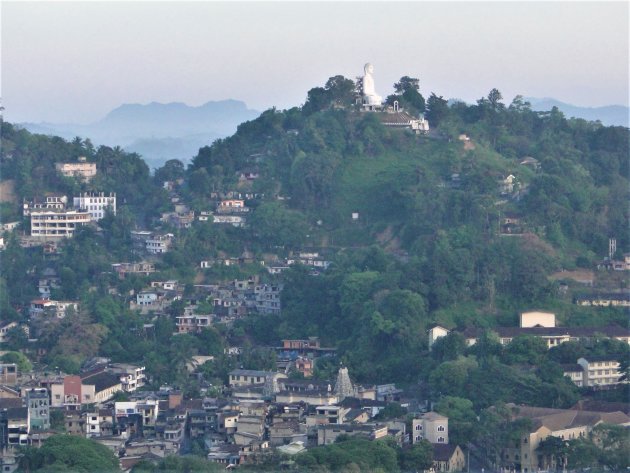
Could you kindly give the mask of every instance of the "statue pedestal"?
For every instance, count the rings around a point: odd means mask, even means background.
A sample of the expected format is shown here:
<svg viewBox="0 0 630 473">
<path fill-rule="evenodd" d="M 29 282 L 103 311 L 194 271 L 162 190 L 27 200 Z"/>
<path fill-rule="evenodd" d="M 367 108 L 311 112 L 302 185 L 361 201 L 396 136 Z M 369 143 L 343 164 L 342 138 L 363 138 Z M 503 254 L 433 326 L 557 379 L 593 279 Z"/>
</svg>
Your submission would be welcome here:
<svg viewBox="0 0 630 473">
<path fill-rule="evenodd" d="M 363 96 L 363 108 L 366 110 L 378 110 L 382 109 L 383 104 L 382 103 L 382 98 L 377 95 L 373 95 L 369 96 Z"/>
</svg>

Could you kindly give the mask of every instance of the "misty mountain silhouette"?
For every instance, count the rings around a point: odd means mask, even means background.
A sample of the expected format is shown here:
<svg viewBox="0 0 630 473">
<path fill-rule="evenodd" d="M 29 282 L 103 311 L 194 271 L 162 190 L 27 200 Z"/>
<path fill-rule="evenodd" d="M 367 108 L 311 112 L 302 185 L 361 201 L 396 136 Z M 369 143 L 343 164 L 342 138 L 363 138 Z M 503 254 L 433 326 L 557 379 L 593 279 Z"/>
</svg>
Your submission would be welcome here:
<svg viewBox="0 0 630 473">
<path fill-rule="evenodd" d="M 614 105 L 595 107 L 581 107 L 565 103 L 552 98 L 542 98 L 524 97 L 524 100 L 531 103 L 532 110 L 539 111 L 549 111 L 555 106 L 567 117 L 581 118 L 590 121 L 600 120 L 603 125 L 610 126 L 620 126 L 629 127 L 629 107 L 618 105 Z"/>
<path fill-rule="evenodd" d="M 233 134 L 240 123 L 256 118 L 260 113 L 247 107 L 243 101 L 231 100 L 211 101 L 196 107 L 176 102 L 172 103 L 124 104 L 109 112 L 103 119 L 88 125 L 73 124 L 31 123 L 24 123 L 20 125 L 32 132 L 60 136 L 66 139 L 71 139 L 77 136 L 88 138 L 96 145 L 120 146 L 128 150 L 141 154 L 152 168 L 161 166 L 167 159 L 178 159 L 187 162 L 195 155 L 200 147 L 211 144 L 214 140 Z"/>
</svg>

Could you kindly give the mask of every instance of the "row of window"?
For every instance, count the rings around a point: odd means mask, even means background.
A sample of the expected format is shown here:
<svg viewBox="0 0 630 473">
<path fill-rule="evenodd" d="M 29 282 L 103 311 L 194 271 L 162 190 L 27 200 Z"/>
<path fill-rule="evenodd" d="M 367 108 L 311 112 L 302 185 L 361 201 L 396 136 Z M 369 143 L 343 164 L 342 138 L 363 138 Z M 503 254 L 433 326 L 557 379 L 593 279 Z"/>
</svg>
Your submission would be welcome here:
<svg viewBox="0 0 630 473">
<path fill-rule="evenodd" d="M 257 377 L 251 376 L 251 380 L 249 381 L 254 381 L 254 377 L 256 380 L 256 382 L 263 382 L 263 378 L 261 377 Z M 232 380 L 236 380 L 239 381 L 241 380 L 241 376 L 239 375 L 232 375 Z M 243 381 L 248 381 L 248 376 L 243 376 Z"/>
<path fill-rule="evenodd" d="M 445 427 L 443 425 L 439 425 L 437 429 L 438 432 L 443 432 L 445 431 Z M 419 431 L 423 430 L 423 428 L 422 424 L 417 424 L 415 428 L 418 432 Z"/>
<path fill-rule="evenodd" d="M 605 375 L 614 375 L 619 373 L 615 371 L 617 370 L 589 370 L 589 376 L 591 376 L 591 377 L 596 375 L 600 376 Z"/>
<path fill-rule="evenodd" d="M 84 399 L 86 400 L 88 400 L 92 397 L 88 394 L 84 394 Z M 55 398 L 56 400 L 60 400 L 61 399 L 61 395 L 59 394 L 55 394 Z"/>
<path fill-rule="evenodd" d="M 437 443 L 445 443 L 445 438 L 440 436 L 437 440 Z M 423 437 L 421 435 L 417 435 L 416 437 L 415 435 L 415 441 L 417 442 L 421 441 Z"/>
</svg>

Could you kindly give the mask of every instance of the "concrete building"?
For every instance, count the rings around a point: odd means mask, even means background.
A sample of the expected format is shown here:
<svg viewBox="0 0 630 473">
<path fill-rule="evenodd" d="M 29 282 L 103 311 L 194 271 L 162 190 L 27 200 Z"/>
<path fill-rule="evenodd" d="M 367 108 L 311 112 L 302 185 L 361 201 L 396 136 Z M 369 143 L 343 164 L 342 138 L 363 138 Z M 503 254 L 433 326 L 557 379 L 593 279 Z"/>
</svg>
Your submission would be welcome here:
<svg viewBox="0 0 630 473">
<path fill-rule="evenodd" d="M 51 194 L 41 198 L 36 198 L 29 202 L 24 202 L 23 207 L 23 216 L 29 216 L 34 211 L 61 211 L 65 209 L 67 204 L 67 198 L 65 195 L 57 194 Z"/>
<path fill-rule="evenodd" d="M 492 330 L 497 334 L 502 345 L 506 345 L 511 342 L 514 338 L 523 335 L 530 335 L 540 337 L 546 341 L 548 348 L 551 348 L 565 342 L 570 341 L 591 340 L 597 336 L 602 336 L 621 341 L 630 344 L 630 329 L 614 324 L 602 327 L 496 327 Z M 476 343 L 477 339 L 484 331 L 483 329 L 471 327 L 464 330 L 463 334 L 466 339 L 467 346 L 470 346 Z"/>
<path fill-rule="evenodd" d="M 249 212 L 249 208 L 245 206 L 244 200 L 236 199 L 227 199 L 229 200 L 224 200 L 219 203 L 217 207 L 217 213 L 238 213 Z"/>
<path fill-rule="evenodd" d="M 630 426 L 630 417 L 621 412 L 604 412 L 569 410 L 533 407 L 521 405 L 507 404 L 507 408 L 511 409 L 513 419 L 524 418 L 531 419 L 531 427 L 528 432 L 524 433 L 519 442 L 515 446 L 503 449 L 497 459 L 502 467 L 518 472 L 530 473 L 550 469 L 551 465 L 549 459 L 540 454 L 537 449 L 541 442 L 549 436 L 553 436 L 563 440 L 569 440 L 587 437 L 594 427 L 602 423 L 624 426 Z"/>
<path fill-rule="evenodd" d="M 146 380 L 145 367 L 124 363 L 114 363 L 109 366 L 108 371 L 118 376 L 121 383 L 122 390 L 126 392 L 133 392 L 144 385 Z"/>
<path fill-rule="evenodd" d="M 91 215 L 87 212 L 72 210 L 47 210 L 43 211 L 34 211 L 30 212 L 31 220 L 31 236 L 36 237 L 57 238 L 68 237 L 72 237 L 76 229 L 91 222 Z"/>
<path fill-rule="evenodd" d="M 212 315 L 198 315 L 195 314 L 191 315 L 176 316 L 176 323 L 177 333 L 197 333 L 201 332 L 205 328 L 207 328 L 211 326 Z"/>
<path fill-rule="evenodd" d="M 561 366 L 563 370 L 563 375 L 571 380 L 576 386 L 580 387 L 584 387 L 584 370 L 582 366 L 576 363 L 574 364 L 562 364 Z"/>
<path fill-rule="evenodd" d="M 26 446 L 28 443 L 28 436 L 30 431 L 28 419 L 28 408 L 24 407 L 10 407 L 0 411 L 0 445 L 3 450 L 8 447 L 13 448 L 20 446 Z"/>
<path fill-rule="evenodd" d="M 103 218 L 107 209 L 109 209 L 115 216 L 116 212 L 116 195 L 114 192 L 107 195 L 103 192 L 99 193 L 86 193 L 81 194 L 77 197 L 73 197 L 73 204 L 74 208 L 83 211 L 87 211 L 90 215 L 93 221 L 97 221 Z"/>
<path fill-rule="evenodd" d="M 413 444 L 417 443 L 424 439 L 433 444 L 449 444 L 448 427 L 448 418 L 435 412 L 428 412 L 412 420 L 412 425 L 411 440 Z"/>
<path fill-rule="evenodd" d="M 18 371 L 16 363 L 0 363 L 0 384 L 13 385 L 17 384 L 17 377 Z"/>
<path fill-rule="evenodd" d="M 543 312 L 539 311 L 533 311 L 529 312 L 524 312 L 520 314 L 520 327 L 556 327 L 555 314 L 553 313 Z"/>
<path fill-rule="evenodd" d="M 273 378 L 277 380 L 281 378 L 287 378 L 287 376 L 281 373 L 265 371 L 248 370 L 240 369 L 230 371 L 229 376 L 229 386 L 232 387 L 246 386 L 260 384 L 264 384 L 267 380 L 267 378 Z"/>
<path fill-rule="evenodd" d="M 81 405 L 90 404 L 94 403 L 96 391 L 94 384 L 83 383 L 80 377 L 75 375 L 64 376 L 62 382 L 54 382 L 50 384 L 51 396 L 51 407 L 65 407 L 66 409 L 79 410 Z"/>
<path fill-rule="evenodd" d="M 8 323 L 1 326 L 0 327 L 0 343 L 4 343 L 6 341 L 6 337 L 9 331 L 15 328 L 20 326 L 17 322 L 13 321 Z"/>
<path fill-rule="evenodd" d="M 630 293 L 626 292 L 621 292 L 617 293 L 601 293 L 582 296 L 576 299 L 576 304 L 582 306 L 605 307 L 630 307 Z"/>
<path fill-rule="evenodd" d="M 110 399 L 118 392 L 123 391 L 122 384 L 120 377 L 115 374 L 107 372 L 100 372 L 90 376 L 83 377 L 82 381 L 84 387 L 93 386 L 94 392 L 92 403 L 102 403 Z"/>
<path fill-rule="evenodd" d="M 381 424 L 328 424 L 317 426 L 317 446 L 333 444 L 340 435 L 345 435 L 355 437 L 363 437 L 372 440 L 383 438 L 388 435 L 388 429 L 387 425 Z"/>
<path fill-rule="evenodd" d="M 244 227 L 246 224 L 246 217 L 239 215 L 213 215 L 213 223 L 220 224 L 229 224 L 235 227 Z"/>
<path fill-rule="evenodd" d="M 113 409 L 99 409 L 85 413 L 85 421 L 86 437 L 90 438 L 93 437 L 99 437 L 108 433 L 112 428 L 114 420 Z"/>
<path fill-rule="evenodd" d="M 61 174 L 67 177 L 76 177 L 82 179 L 80 180 L 88 181 L 94 177 L 97 173 L 96 163 L 87 162 L 86 157 L 80 157 L 79 162 L 73 163 L 56 163 L 55 166 L 56 170 Z"/>
<path fill-rule="evenodd" d="M 429 349 L 434 344 L 436 340 L 449 334 L 449 329 L 439 325 L 435 324 L 430 326 L 428 331 L 429 337 Z"/>
<path fill-rule="evenodd" d="M 268 314 L 279 314 L 281 309 L 281 303 L 280 296 L 283 286 L 275 284 L 262 284 L 255 287 L 254 291 L 256 302 L 256 309 L 259 313 Z"/>
<path fill-rule="evenodd" d="M 615 385 L 620 383 L 620 379 L 623 374 L 619 369 L 620 365 L 618 357 L 612 356 L 589 356 L 588 358 L 584 357 L 577 360 L 578 365 L 582 366 L 583 372 L 583 386 L 592 387 L 601 387 Z"/>
<path fill-rule="evenodd" d="M 136 274 L 141 275 L 148 276 L 156 271 L 154 263 L 146 262 L 140 262 L 136 263 L 118 263 L 112 264 L 112 268 L 118 275 L 119 279 L 124 279 L 127 274 Z"/>
<path fill-rule="evenodd" d="M 276 394 L 275 398 L 277 403 L 287 404 L 304 403 L 313 406 L 321 405 L 320 406 L 337 404 L 339 400 L 338 396 L 332 392 L 315 390 L 295 391 L 282 390 Z"/>
<path fill-rule="evenodd" d="M 161 254 L 166 253 L 169 249 L 172 243 L 174 236 L 173 234 L 166 234 L 164 235 L 153 235 L 145 241 L 147 251 L 152 254 Z"/>
<path fill-rule="evenodd" d="M 150 399 L 142 399 L 140 400 L 119 402 L 115 402 L 114 407 L 114 416 L 118 419 L 132 415 L 141 415 L 143 426 L 154 427 L 158 418 L 160 409 L 158 400 Z"/>
<path fill-rule="evenodd" d="M 50 428 L 50 405 L 48 393 L 48 389 L 43 388 L 31 389 L 26 393 L 26 399 L 29 417 L 29 426 L 30 430 L 46 430 Z"/>
<path fill-rule="evenodd" d="M 465 470 L 466 461 L 464 453 L 458 445 L 444 444 L 432 444 L 433 448 L 433 471 L 438 472 L 460 472 Z"/>
<path fill-rule="evenodd" d="M 36 299 L 31 301 L 29 308 L 29 315 L 32 317 L 36 317 L 46 315 L 61 319 L 65 317 L 70 309 L 76 313 L 79 308 L 79 303 L 74 301 L 58 301 L 46 299 Z"/>
</svg>

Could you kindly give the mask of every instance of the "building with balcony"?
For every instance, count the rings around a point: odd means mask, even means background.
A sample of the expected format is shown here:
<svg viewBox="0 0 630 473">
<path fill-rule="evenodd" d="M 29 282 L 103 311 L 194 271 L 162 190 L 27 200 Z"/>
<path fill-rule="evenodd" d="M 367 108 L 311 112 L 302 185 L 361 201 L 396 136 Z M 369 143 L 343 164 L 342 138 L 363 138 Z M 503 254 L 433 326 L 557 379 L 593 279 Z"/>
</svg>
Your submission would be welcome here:
<svg viewBox="0 0 630 473">
<path fill-rule="evenodd" d="M 53 238 L 72 237 L 76 229 L 90 223 L 92 219 L 90 213 L 86 211 L 68 210 L 44 210 L 40 211 L 30 211 L 31 223 L 31 236 L 36 237 Z"/>
<path fill-rule="evenodd" d="M 583 386 L 590 387 L 602 387 L 615 385 L 620 383 L 623 374 L 620 369 L 619 356 L 591 356 L 580 358 L 576 362 L 583 368 Z"/>
<path fill-rule="evenodd" d="M 151 254 L 162 254 L 167 252 L 172 244 L 173 239 L 174 235 L 169 233 L 164 235 L 153 235 L 146 239 L 145 243 L 147 252 Z"/>
<path fill-rule="evenodd" d="M 194 314 L 190 315 L 176 316 L 176 323 L 177 333 L 197 333 L 201 332 L 205 328 L 211 327 L 212 315 L 199 315 Z"/>
</svg>

